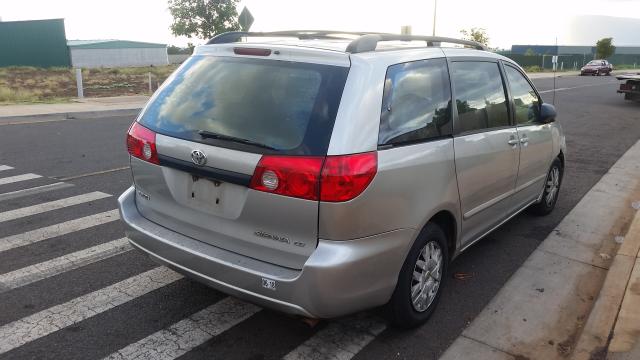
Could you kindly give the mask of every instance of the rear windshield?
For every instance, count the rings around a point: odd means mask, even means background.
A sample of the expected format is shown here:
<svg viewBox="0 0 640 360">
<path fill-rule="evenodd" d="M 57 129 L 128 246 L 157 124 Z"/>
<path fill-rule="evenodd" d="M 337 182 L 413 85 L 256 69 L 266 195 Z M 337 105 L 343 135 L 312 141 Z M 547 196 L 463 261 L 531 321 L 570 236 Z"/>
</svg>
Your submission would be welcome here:
<svg viewBox="0 0 640 360">
<path fill-rule="evenodd" d="M 187 61 L 160 91 L 139 120 L 141 124 L 161 134 L 209 144 L 258 153 L 267 153 L 271 152 L 306 155 L 325 155 L 348 71 L 345 67 L 250 58 L 195 56 Z M 242 143 L 202 136 L 203 132 L 247 140 Z"/>
</svg>

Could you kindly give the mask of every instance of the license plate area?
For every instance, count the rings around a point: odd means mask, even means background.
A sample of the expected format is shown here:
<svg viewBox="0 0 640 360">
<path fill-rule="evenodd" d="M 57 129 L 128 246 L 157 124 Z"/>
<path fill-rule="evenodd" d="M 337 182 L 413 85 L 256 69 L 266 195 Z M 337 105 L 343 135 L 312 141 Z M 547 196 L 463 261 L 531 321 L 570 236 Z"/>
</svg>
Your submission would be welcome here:
<svg viewBox="0 0 640 360">
<path fill-rule="evenodd" d="M 214 212 L 218 212 L 222 208 L 224 201 L 224 190 L 225 184 L 219 181 L 201 177 L 195 175 L 191 175 L 187 184 L 186 195 L 187 203 L 192 207 L 200 210 L 204 210 Z"/>
</svg>

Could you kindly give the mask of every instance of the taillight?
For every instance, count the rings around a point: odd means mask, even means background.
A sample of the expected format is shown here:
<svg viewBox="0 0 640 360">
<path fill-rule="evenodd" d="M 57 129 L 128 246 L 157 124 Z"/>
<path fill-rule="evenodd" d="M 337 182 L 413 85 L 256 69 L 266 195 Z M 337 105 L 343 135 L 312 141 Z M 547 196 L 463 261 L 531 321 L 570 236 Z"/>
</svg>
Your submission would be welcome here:
<svg viewBox="0 0 640 360">
<path fill-rule="evenodd" d="M 280 156 L 273 156 L 265 155 L 260 160 L 254 172 L 250 185 L 252 189 L 293 197 L 311 200 L 318 200 L 319 188 L 319 175 L 321 170 L 323 159 L 322 157 Z"/>
<path fill-rule="evenodd" d="M 372 152 L 352 155 L 317 157 L 289 156 L 274 156 L 266 155 L 261 158 L 253 174 L 250 185 L 251 189 L 282 195 L 311 200 L 317 200 L 331 202 L 342 202 L 351 200 L 363 192 L 372 181 L 377 171 L 377 152 Z"/>
<path fill-rule="evenodd" d="M 341 202 L 348 201 L 358 196 L 366 189 L 373 179 L 377 171 L 377 152 L 371 152 L 351 155 L 335 156 L 327 156 L 322 171 L 321 177 L 320 200 L 330 202 Z"/>
<path fill-rule="evenodd" d="M 632 90 L 632 88 L 631 84 L 620 84 L 620 90 L 628 90 L 626 91 Z"/>
<path fill-rule="evenodd" d="M 127 134 L 127 148 L 130 155 L 154 164 L 159 164 L 158 154 L 156 147 L 156 133 L 134 121 Z"/>
<path fill-rule="evenodd" d="M 237 47 L 235 48 L 234 49 L 234 53 L 240 55 L 264 56 L 268 56 L 272 53 L 270 49 L 258 48 L 251 48 Z"/>
</svg>

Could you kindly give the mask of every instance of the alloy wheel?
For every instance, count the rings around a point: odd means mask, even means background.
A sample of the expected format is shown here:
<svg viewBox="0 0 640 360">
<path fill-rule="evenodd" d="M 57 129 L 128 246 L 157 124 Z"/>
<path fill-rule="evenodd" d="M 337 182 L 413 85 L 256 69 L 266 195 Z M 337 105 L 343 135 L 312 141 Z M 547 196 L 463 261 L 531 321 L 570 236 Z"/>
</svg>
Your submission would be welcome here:
<svg viewBox="0 0 640 360">
<path fill-rule="evenodd" d="M 560 171 L 558 167 L 554 166 L 551 170 L 548 176 L 545 190 L 546 194 L 545 199 L 547 206 L 551 206 L 553 203 L 558 192 L 560 180 Z"/>
<path fill-rule="evenodd" d="M 443 253 L 439 244 L 435 241 L 430 241 L 421 249 L 414 267 L 411 285 L 411 299 L 414 310 L 419 312 L 423 312 L 427 310 L 434 300 L 438 292 L 440 286 L 443 269 Z"/>
</svg>

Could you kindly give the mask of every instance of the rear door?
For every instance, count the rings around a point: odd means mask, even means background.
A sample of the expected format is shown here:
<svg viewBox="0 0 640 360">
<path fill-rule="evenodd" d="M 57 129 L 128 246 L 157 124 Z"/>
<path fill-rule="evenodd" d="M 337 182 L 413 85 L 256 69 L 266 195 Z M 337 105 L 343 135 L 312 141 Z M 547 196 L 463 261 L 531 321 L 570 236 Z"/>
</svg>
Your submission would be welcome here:
<svg viewBox="0 0 640 360">
<path fill-rule="evenodd" d="M 456 105 L 456 115 L 454 124 L 455 134 L 454 141 L 456 170 L 459 189 L 463 226 L 462 241 L 463 245 L 495 226 L 507 216 L 517 177 L 519 146 L 516 129 L 510 122 L 505 90 L 497 61 L 482 60 L 450 61 L 450 69 L 453 92 Z"/>
<path fill-rule="evenodd" d="M 550 166 L 553 152 L 553 144 L 551 128 L 551 124 L 543 124 L 538 121 L 541 101 L 537 93 L 524 74 L 514 67 L 504 63 L 505 74 L 508 81 L 516 125 L 521 148 L 518 175 L 516 186 L 519 202 L 529 202 L 540 194 Z"/>
<path fill-rule="evenodd" d="M 156 138 L 159 166 L 133 157 L 131 162 L 137 194 L 137 206 L 143 216 L 171 230 L 224 249 L 285 267 L 300 269 L 317 244 L 318 201 L 251 190 L 249 184 L 262 155 L 294 157 L 322 157 L 326 154 L 336 113 L 348 71 L 348 57 L 340 65 L 276 60 L 271 58 L 273 54 L 265 57 L 224 55 L 227 56 L 194 56 L 163 86 L 138 119 L 139 124 L 157 133 Z"/>
</svg>

